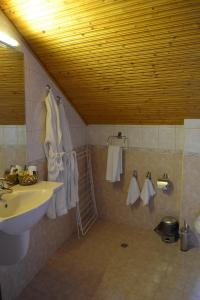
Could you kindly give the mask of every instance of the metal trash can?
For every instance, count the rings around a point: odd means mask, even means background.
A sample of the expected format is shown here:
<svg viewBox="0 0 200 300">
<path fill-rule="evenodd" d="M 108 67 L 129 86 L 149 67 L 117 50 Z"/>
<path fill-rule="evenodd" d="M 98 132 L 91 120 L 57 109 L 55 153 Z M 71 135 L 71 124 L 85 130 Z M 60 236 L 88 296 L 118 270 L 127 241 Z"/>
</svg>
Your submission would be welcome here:
<svg viewBox="0 0 200 300">
<path fill-rule="evenodd" d="M 168 243 L 173 243 L 177 241 L 179 237 L 179 224 L 175 217 L 170 216 L 165 216 L 154 230 L 160 235 L 163 242 Z"/>
</svg>

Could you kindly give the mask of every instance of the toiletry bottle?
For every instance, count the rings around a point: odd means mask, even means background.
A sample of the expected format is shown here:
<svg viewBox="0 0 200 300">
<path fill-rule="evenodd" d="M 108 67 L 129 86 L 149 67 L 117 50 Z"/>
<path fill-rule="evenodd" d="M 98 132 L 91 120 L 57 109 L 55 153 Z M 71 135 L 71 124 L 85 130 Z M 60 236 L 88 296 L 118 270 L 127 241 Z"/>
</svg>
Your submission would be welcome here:
<svg viewBox="0 0 200 300">
<path fill-rule="evenodd" d="M 180 230 L 180 250 L 183 251 L 188 251 L 189 249 L 189 226 L 185 221 L 184 219 L 184 224 Z"/>
</svg>

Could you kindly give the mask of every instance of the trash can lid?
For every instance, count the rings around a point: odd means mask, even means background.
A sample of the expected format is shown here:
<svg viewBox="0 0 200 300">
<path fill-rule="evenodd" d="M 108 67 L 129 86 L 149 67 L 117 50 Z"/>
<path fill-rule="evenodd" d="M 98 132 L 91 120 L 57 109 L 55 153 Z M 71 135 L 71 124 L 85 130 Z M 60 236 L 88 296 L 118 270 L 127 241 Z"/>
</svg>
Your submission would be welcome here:
<svg viewBox="0 0 200 300">
<path fill-rule="evenodd" d="M 177 219 L 171 216 L 167 216 L 163 218 L 162 221 L 164 223 L 169 224 L 173 224 L 179 222 L 176 220 Z"/>
</svg>

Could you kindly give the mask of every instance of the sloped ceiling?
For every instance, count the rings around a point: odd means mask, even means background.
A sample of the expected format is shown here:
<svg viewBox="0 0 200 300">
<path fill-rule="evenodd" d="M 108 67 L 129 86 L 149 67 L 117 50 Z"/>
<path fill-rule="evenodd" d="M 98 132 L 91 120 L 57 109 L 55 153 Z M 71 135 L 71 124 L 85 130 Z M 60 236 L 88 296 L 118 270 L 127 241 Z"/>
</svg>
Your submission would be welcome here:
<svg viewBox="0 0 200 300">
<path fill-rule="evenodd" d="M 0 5 L 2 9 L 19 30 L 49 72 L 54 78 L 87 123 L 138 124 L 182 124 L 184 118 L 200 118 L 200 0 L 88 0 L 0 0 Z"/>
</svg>

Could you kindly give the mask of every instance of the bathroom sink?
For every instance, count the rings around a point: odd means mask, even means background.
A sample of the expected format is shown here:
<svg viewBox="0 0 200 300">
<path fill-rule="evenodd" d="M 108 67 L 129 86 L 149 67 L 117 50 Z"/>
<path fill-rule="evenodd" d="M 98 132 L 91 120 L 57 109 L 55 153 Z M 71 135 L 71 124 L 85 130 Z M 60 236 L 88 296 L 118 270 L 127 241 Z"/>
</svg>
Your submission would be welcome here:
<svg viewBox="0 0 200 300">
<path fill-rule="evenodd" d="M 0 231 L 12 235 L 18 235 L 28 230 L 42 218 L 46 212 L 48 207 L 49 201 L 53 195 L 56 190 L 60 188 L 64 184 L 56 182 L 40 182 L 36 184 L 31 186 L 23 186 L 17 185 L 12 188 L 13 192 L 9 194 L 4 194 L 2 197 L 3 201 L 0 204 Z"/>
</svg>

